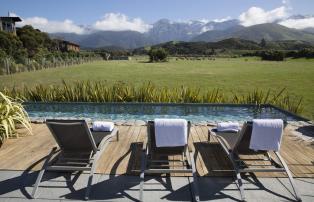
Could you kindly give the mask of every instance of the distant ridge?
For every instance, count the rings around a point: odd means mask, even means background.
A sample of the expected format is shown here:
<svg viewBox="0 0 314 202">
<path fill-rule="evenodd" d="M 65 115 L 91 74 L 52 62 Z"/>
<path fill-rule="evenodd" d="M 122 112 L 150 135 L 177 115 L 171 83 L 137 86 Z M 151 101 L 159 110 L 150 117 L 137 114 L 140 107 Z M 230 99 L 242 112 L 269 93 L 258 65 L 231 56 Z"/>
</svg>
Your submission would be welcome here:
<svg viewBox="0 0 314 202">
<path fill-rule="evenodd" d="M 151 47 L 161 47 L 163 48 L 172 55 L 209 55 L 213 54 L 219 50 L 244 50 L 248 51 L 250 50 L 254 51 L 259 50 L 300 50 L 306 48 L 313 48 L 314 46 L 308 42 L 302 41 L 291 41 L 293 40 L 285 41 L 266 41 L 265 47 L 258 43 L 253 41 L 236 38 L 225 39 L 217 42 L 200 42 L 202 41 L 194 42 L 176 42 L 174 41 L 158 44 Z M 133 53 L 138 54 L 144 54 L 148 51 L 146 47 L 142 47 L 134 50 Z"/>
<path fill-rule="evenodd" d="M 89 34 L 83 35 L 64 33 L 60 33 L 52 34 L 50 35 L 54 38 L 60 38 L 78 43 L 78 44 L 84 48 L 98 48 L 108 46 L 117 47 L 121 47 L 126 49 L 130 49 L 143 46 L 150 44 L 151 44 L 149 38 L 145 35 L 139 32 L 133 31 L 99 31 Z"/>
<path fill-rule="evenodd" d="M 253 41 L 260 42 L 263 38 L 268 41 L 289 40 L 299 40 L 314 43 L 314 34 L 300 30 L 292 29 L 286 27 L 278 24 L 272 23 L 263 24 L 255 25 L 248 27 L 243 27 L 239 26 L 227 29 L 228 30 L 212 31 L 208 31 L 199 35 L 195 37 L 190 41 L 199 41 L 212 42 L 217 41 L 228 38 L 238 38 L 245 39 Z"/>
</svg>

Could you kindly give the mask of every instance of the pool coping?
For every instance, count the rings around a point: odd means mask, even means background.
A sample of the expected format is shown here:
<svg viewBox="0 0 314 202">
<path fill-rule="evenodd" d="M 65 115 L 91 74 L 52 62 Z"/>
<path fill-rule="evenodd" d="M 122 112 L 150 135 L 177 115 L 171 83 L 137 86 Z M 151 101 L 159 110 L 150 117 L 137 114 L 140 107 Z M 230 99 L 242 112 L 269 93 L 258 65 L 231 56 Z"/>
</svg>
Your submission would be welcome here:
<svg viewBox="0 0 314 202">
<path fill-rule="evenodd" d="M 83 104 L 81 105 L 86 104 L 100 105 L 104 104 L 111 105 L 141 105 L 145 104 L 146 105 L 150 105 L 155 106 L 153 105 L 172 106 L 183 106 L 187 105 L 208 106 L 215 106 L 220 107 L 218 106 L 235 107 L 270 107 L 275 109 L 294 118 L 298 119 L 298 121 L 304 121 L 310 123 L 311 120 L 296 114 L 292 112 L 290 112 L 286 110 L 276 106 L 272 104 L 262 104 L 258 105 L 254 104 L 244 104 L 224 103 L 173 103 L 153 102 L 53 102 L 41 102 L 43 101 L 38 102 L 34 101 L 32 102 L 26 101 L 28 102 L 24 102 L 21 104 Z"/>
</svg>

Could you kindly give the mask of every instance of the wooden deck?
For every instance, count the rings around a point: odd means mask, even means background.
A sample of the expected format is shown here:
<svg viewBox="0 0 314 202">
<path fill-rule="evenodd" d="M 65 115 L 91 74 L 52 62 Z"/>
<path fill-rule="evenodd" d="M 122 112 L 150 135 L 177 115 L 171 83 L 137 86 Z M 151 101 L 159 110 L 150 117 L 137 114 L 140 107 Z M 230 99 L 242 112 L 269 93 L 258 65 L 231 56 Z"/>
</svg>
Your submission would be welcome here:
<svg viewBox="0 0 314 202">
<path fill-rule="evenodd" d="M 47 127 L 43 124 L 32 124 L 34 135 L 30 136 L 21 137 L 17 139 L 10 139 L 5 142 L 0 149 L 0 170 L 39 170 L 42 166 L 44 158 L 56 144 Z M 120 133 L 120 140 L 111 142 L 102 156 L 97 168 L 96 173 L 120 175 L 124 174 L 133 175 L 137 175 L 140 167 L 140 152 L 143 142 L 146 137 L 146 126 L 118 126 Z M 208 142 L 208 127 L 204 126 L 192 126 L 189 144 L 194 147 L 197 171 L 200 176 L 230 176 L 234 173 L 230 171 L 220 171 L 231 169 L 230 163 L 222 150 L 216 141 Z M 280 152 L 287 163 L 290 169 L 295 177 L 314 177 L 314 146 L 303 141 L 286 130 L 283 139 L 283 144 Z M 283 177 L 286 175 L 271 173 L 258 173 L 257 176 L 262 177 Z M 244 158 L 255 158 L 259 156 L 247 156 Z M 176 156 L 168 158 L 177 158 Z M 178 177 L 178 174 L 173 175 Z"/>
</svg>

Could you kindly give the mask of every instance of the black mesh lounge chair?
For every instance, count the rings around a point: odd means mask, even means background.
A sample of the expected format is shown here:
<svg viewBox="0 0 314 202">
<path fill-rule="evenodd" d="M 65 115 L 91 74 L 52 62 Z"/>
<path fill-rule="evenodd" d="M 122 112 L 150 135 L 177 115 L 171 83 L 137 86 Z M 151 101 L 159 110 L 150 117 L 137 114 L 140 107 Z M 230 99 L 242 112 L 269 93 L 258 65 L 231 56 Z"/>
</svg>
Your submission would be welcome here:
<svg viewBox="0 0 314 202">
<path fill-rule="evenodd" d="M 252 133 L 252 122 L 248 122 L 243 125 L 242 130 L 237 133 L 219 132 L 215 129 L 210 130 L 210 135 L 215 136 L 221 146 L 226 153 L 232 164 L 234 168 L 242 200 L 245 201 L 244 189 L 242 182 L 241 173 L 264 172 L 284 172 L 287 174 L 293 190 L 294 196 L 297 201 L 302 201 L 298 194 L 292 175 L 287 165 L 284 160 L 281 156 L 278 151 L 272 151 L 279 162 L 278 164 L 271 156 L 269 151 L 256 151 L 249 149 L 250 141 Z M 239 156 L 241 154 L 247 155 L 254 154 L 259 154 L 264 155 L 265 158 L 261 159 L 240 159 Z M 264 164 L 254 164 L 254 166 L 247 165 L 244 161 L 258 161 L 264 162 Z M 269 161 L 270 165 L 266 166 L 265 161 Z"/>
<path fill-rule="evenodd" d="M 88 201 L 91 184 L 92 186 L 93 175 L 99 158 L 112 138 L 116 135 L 118 139 L 118 129 L 116 128 L 111 132 L 107 132 L 101 137 L 98 135 L 94 137 L 87 124 L 85 120 L 46 120 L 47 125 L 55 139 L 60 149 L 60 150 L 56 158 L 55 158 L 50 162 L 52 155 L 56 153 L 57 149 L 56 147 L 52 149 L 39 173 L 32 192 L 32 197 L 35 198 L 39 186 L 45 171 L 57 171 L 66 172 L 77 171 L 81 172 L 86 171 L 90 173 L 89 176 L 85 197 Z"/>
<path fill-rule="evenodd" d="M 192 190 L 195 201 L 199 201 L 199 195 L 197 183 L 197 180 L 195 163 L 192 151 L 187 145 L 178 147 L 157 147 L 156 145 L 155 132 L 155 128 L 154 121 L 148 121 L 147 128 L 147 142 L 144 142 L 142 150 L 141 166 L 140 183 L 140 201 L 143 201 L 143 194 L 145 178 L 145 174 L 159 174 L 182 173 L 192 173 L 193 179 L 192 183 L 193 185 Z M 161 156 L 162 157 L 167 157 L 170 155 L 181 155 L 181 160 L 166 160 L 162 160 Z M 181 163 L 182 166 L 174 168 L 168 168 L 170 161 L 175 161 Z M 188 121 L 187 138 L 189 138 L 191 123 Z"/>
</svg>

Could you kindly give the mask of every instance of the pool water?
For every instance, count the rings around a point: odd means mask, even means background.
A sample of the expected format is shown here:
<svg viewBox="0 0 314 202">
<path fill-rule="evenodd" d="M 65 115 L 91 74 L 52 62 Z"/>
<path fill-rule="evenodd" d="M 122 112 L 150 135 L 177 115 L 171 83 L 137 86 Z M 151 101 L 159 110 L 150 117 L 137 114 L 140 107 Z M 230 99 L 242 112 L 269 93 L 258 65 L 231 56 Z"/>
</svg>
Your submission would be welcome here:
<svg viewBox="0 0 314 202">
<path fill-rule="evenodd" d="M 250 105 L 226 105 L 204 104 L 174 104 L 142 103 L 25 103 L 23 104 L 31 119 L 60 118 L 70 118 L 77 119 L 88 118 L 94 120 L 144 120 L 142 121 L 152 120 L 155 118 L 183 118 L 192 122 L 211 121 L 209 122 L 224 121 L 237 121 L 241 122 L 251 120 L 254 118 L 279 118 L 288 121 L 299 121 L 298 117 L 294 116 L 283 111 L 267 105 L 266 106 L 258 107 Z"/>
</svg>

